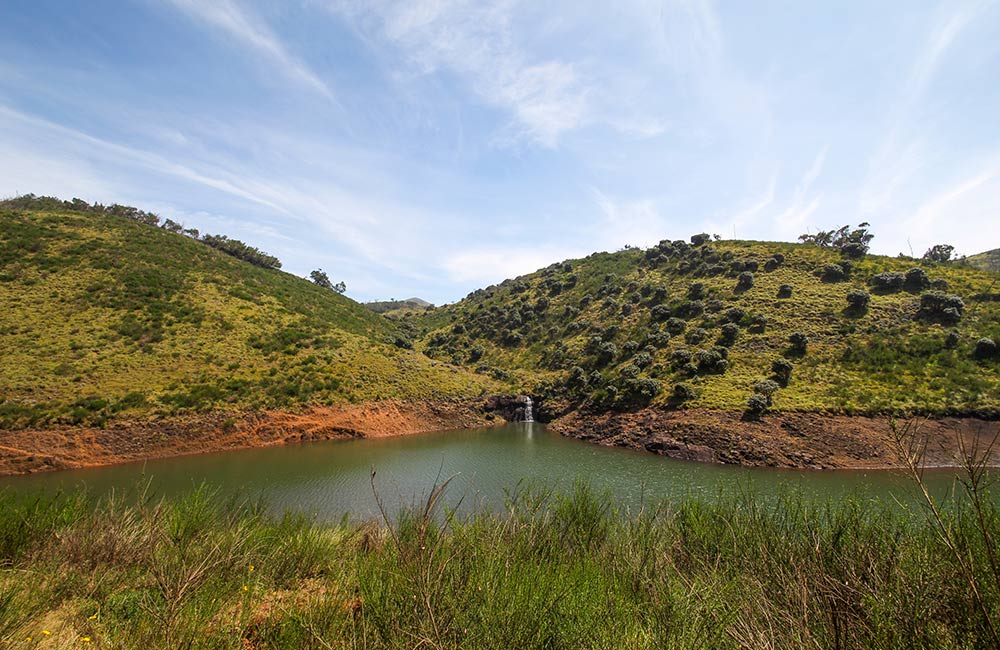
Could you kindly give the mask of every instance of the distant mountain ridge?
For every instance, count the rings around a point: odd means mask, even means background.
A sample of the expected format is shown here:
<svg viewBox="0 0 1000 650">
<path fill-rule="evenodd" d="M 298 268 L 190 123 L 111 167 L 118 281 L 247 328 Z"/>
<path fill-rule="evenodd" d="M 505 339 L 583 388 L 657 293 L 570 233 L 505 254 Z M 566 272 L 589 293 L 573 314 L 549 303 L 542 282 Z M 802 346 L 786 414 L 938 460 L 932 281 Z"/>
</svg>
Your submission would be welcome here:
<svg viewBox="0 0 1000 650">
<path fill-rule="evenodd" d="M 427 301 L 417 297 L 414 297 L 401 300 L 376 301 L 361 303 L 368 309 L 376 313 L 383 314 L 405 310 L 422 310 L 433 309 L 434 305 Z"/>
</svg>

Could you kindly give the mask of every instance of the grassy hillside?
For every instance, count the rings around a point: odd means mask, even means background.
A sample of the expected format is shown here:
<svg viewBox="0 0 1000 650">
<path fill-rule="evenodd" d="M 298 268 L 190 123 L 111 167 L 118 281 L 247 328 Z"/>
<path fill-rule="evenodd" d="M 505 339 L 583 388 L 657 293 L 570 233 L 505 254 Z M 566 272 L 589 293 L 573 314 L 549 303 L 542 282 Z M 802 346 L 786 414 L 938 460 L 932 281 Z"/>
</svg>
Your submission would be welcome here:
<svg viewBox="0 0 1000 650">
<path fill-rule="evenodd" d="M 962 262 L 982 270 L 994 272 L 1000 272 L 1000 248 L 962 258 Z"/>
<path fill-rule="evenodd" d="M 1000 412 L 1000 360 L 982 337 L 1000 341 L 1000 290 L 996 276 L 968 267 L 875 256 L 850 261 L 834 248 L 803 244 L 727 241 L 692 244 L 666 241 L 649 250 L 630 249 L 564 262 L 474 293 L 460 302 L 408 320 L 423 331 L 418 348 L 439 359 L 467 365 L 481 373 L 505 379 L 508 375 L 563 408 L 628 409 L 651 403 L 681 407 L 801 411 L 962 413 L 995 416 Z M 848 305 L 851 291 L 857 306 Z"/>
<path fill-rule="evenodd" d="M 337 293 L 278 270 L 258 267 L 223 253 L 191 237 L 128 218 L 67 209 L 29 210 L 11 208 L 9 203 L 0 207 L 0 348 L 0 428 L 17 428 L 47 423 L 94 424 L 112 417 L 175 413 L 222 408 L 286 408 L 312 403 L 477 394 L 491 386 L 490 379 L 447 366 L 391 343 L 407 344 L 399 336 L 398 326 Z"/>
</svg>

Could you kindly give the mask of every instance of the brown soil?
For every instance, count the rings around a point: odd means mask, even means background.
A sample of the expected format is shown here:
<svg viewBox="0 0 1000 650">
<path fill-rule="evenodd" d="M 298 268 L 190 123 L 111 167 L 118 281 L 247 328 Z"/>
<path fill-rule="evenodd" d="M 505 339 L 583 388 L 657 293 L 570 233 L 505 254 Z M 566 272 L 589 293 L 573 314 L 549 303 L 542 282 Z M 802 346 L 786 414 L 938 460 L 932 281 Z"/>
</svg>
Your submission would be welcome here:
<svg viewBox="0 0 1000 650">
<path fill-rule="evenodd" d="M 0 474 L 19 474 L 50 470 L 99 466 L 149 459 L 244 448 L 264 447 L 294 442 L 413 434 L 439 430 L 471 428 L 504 422 L 484 412 L 482 400 L 436 400 L 406 403 L 391 401 L 354 405 L 317 407 L 301 413 L 271 412 L 240 414 L 213 414 L 164 419 L 113 423 L 102 429 L 71 427 L 42 430 L 0 431 Z"/>
<path fill-rule="evenodd" d="M 828 469 L 898 467 L 901 463 L 888 418 L 800 413 L 771 413 L 757 421 L 744 419 L 740 413 L 699 410 L 670 410 L 653 408 L 631 413 L 588 415 L 572 413 L 557 420 L 549 426 L 564 435 L 599 444 L 643 450 L 675 458 L 706 462 L 776 467 Z M 918 444 L 925 449 L 922 462 L 927 466 L 953 466 L 957 464 L 961 447 L 984 449 L 1000 434 L 1000 423 L 971 418 L 916 419 L 900 425 L 907 428 L 903 445 Z M 1000 465 L 1000 449 L 994 448 L 991 463 Z"/>
<path fill-rule="evenodd" d="M 225 450 L 272 446 L 293 442 L 416 434 L 439 430 L 473 428 L 503 423 L 503 411 L 486 400 L 438 400 L 417 402 L 386 401 L 366 404 L 318 407 L 299 413 L 273 411 L 243 414 L 212 414 L 165 419 L 115 423 L 101 429 L 72 427 L 44 430 L 0 431 L 0 475 L 97 466 Z M 894 467 L 900 465 L 888 418 L 799 413 L 769 414 L 757 421 L 743 419 L 739 413 L 697 410 L 648 409 L 631 413 L 587 414 L 571 413 L 548 425 L 562 434 L 598 444 L 643 450 L 670 457 L 705 462 L 759 466 L 821 469 Z M 1000 423 L 965 417 L 913 421 L 917 441 L 926 442 L 925 465 L 940 466 L 956 465 L 960 440 L 967 448 L 986 445 L 1000 433 Z M 993 450 L 993 464 L 1000 464 L 1000 448 Z"/>
</svg>

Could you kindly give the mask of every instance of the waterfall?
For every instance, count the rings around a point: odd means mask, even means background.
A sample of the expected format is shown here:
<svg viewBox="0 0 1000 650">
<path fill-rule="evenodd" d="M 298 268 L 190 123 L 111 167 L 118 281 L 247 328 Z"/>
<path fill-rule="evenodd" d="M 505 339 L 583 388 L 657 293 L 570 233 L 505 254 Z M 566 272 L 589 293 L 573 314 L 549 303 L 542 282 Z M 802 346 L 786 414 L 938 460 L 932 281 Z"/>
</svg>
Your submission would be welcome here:
<svg viewBox="0 0 1000 650">
<path fill-rule="evenodd" d="M 524 404 L 523 422 L 528 423 L 534 423 L 533 414 L 533 402 L 530 396 L 524 396 L 525 403 Z"/>
</svg>

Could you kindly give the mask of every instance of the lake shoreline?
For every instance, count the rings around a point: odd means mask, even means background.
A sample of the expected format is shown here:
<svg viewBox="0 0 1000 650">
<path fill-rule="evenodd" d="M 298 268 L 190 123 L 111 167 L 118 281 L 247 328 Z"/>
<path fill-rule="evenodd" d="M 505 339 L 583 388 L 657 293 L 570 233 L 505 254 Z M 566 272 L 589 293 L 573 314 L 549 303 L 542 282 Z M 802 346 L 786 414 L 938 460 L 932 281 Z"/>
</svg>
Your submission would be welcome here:
<svg viewBox="0 0 1000 650">
<path fill-rule="evenodd" d="M 593 414 L 571 413 L 554 421 L 550 427 L 562 435 L 596 444 L 634 449 L 683 460 L 760 467 L 810 469 L 894 469 L 902 466 L 892 432 L 890 416 L 855 416 L 814 413 L 769 413 L 758 419 L 749 419 L 739 412 L 692 409 L 681 410 L 648 408 L 633 412 Z M 913 418 L 908 437 L 927 444 L 922 462 L 927 467 L 955 467 L 959 465 L 960 443 L 970 450 L 977 444 L 981 450 L 1000 434 L 1000 422 L 968 417 Z M 991 464 L 1000 466 L 1000 450 L 994 449 Z"/>
<path fill-rule="evenodd" d="M 480 428 L 506 423 L 503 418 L 484 409 L 483 399 L 445 399 L 414 401 L 390 400 L 357 404 L 318 406 L 302 411 L 222 412 L 111 423 L 104 428 L 82 427 L 64 427 L 0 432 L 0 476 L 97 467 L 216 452 L 258 448 L 305 442 L 400 436 L 454 429 Z"/>
<path fill-rule="evenodd" d="M 417 402 L 397 400 L 313 407 L 305 411 L 223 412 L 110 423 L 106 428 L 64 427 L 0 432 L 0 475 L 16 475 L 123 464 L 165 458 L 317 441 L 414 435 L 429 432 L 498 426 L 508 422 L 488 398 L 422 400 Z M 575 411 L 546 425 L 561 435 L 598 445 L 626 448 L 683 460 L 743 466 L 821 470 L 832 469 L 890 469 L 900 467 L 888 416 L 854 416 L 813 413 L 769 413 L 759 420 L 749 420 L 738 412 L 649 408 L 627 413 L 583 414 Z M 966 446 L 988 444 L 1000 431 L 1000 422 L 971 418 L 920 418 L 917 433 L 927 442 L 924 462 L 927 467 L 957 467 L 958 435 Z M 1000 450 L 994 449 L 993 464 L 1000 465 Z"/>
</svg>

